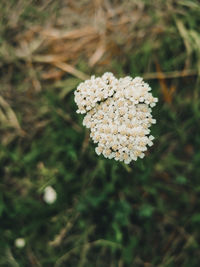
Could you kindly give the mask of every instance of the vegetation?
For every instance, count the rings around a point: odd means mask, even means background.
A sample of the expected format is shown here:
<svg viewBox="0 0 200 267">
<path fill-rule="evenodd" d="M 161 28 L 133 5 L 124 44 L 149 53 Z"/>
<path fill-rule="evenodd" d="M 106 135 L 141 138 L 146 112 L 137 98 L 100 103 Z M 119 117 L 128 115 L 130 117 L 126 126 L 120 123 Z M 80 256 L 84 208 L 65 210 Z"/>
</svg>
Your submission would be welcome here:
<svg viewBox="0 0 200 267">
<path fill-rule="evenodd" d="M 96 267 L 116 266 L 120 267 L 139 266 L 152 267 L 199 266 L 200 256 L 200 149 L 200 103 L 199 99 L 200 55 L 200 5 L 198 0 L 151 0 L 131 1 L 109 0 L 102 1 L 32 0 L 1 0 L 0 5 L 0 172 L 0 266 L 61 266 Z M 152 133 L 155 137 L 155 144 L 146 154 L 145 158 L 129 165 L 105 159 L 96 155 L 87 130 L 82 125 L 82 116 L 76 114 L 73 92 L 78 84 L 92 74 L 100 75 L 106 71 L 111 71 L 118 77 L 129 75 L 134 76 L 141 75 L 151 86 L 153 95 L 159 98 L 159 102 L 152 112 L 158 123 L 152 127 Z M 57 200 L 51 205 L 46 203 L 43 198 L 44 190 L 47 186 L 52 186 L 57 194 Z M 23 248 L 16 247 L 15 240 L 23 237 L 26 243 Z"/>
</svg>

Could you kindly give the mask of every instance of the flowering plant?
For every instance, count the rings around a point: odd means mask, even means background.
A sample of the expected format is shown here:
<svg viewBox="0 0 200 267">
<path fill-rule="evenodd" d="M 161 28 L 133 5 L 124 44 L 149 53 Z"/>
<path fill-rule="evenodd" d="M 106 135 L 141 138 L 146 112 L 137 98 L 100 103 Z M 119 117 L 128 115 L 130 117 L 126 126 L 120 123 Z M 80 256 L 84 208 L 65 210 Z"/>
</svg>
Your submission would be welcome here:
<svg viewBox="0 0 200 267">
<path fill-rule="evenodd" d="M 157 121 L 151 117 L 151 108 L 154 107 L 158 99 L 152 96 L 150 86 L 140 77 L 133 78 L 129 76 L 118 79 L 111 73 L 107 72 L 101 77 L 97 77 L 93 76 L 84 82 L 80 83 L 75 92 L 75 101 L 78 107 L 77 113 L 86 114 L 82 124 L 91 130 L 90 137 L 92 138 L 93 142 L 98 144 L 95 150 L 98 155 L 102 154 L 107 158 L 122 161 L 128 164 L 133 160 L 137 160 L 138 157 L 143 158 L 147 149 L 147 146 L 152 146 L 154 137 L 150 133 L 149 127 Z"/>
</svg>

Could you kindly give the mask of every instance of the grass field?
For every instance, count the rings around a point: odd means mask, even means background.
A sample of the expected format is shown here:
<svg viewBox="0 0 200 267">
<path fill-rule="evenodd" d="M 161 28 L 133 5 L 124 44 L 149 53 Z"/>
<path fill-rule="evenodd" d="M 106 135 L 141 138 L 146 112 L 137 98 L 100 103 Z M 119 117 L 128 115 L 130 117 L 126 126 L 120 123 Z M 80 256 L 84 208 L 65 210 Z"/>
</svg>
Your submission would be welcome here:
<svg viewBox="0 0 200 267">
<path fill-rule="evenodd" d="M 198 0 L 131 0 L 127 1 L 113 0 L 83 0 L 79 1 L 63 0 L 54 1 L 48 0 L 0 0 L 0 181 L 0 266 L 22 267 L 26 266 L 113 267 L 178 267 L 199 267 L 200 258 L 200 73 L 200 4 Z M 100 75 L 109 70 L 117 77 L 141 75 L 151 85 L 153 95 L 160 99 L 152 114 L 158 122 L 150 129 L 155 138 L 155 144 L 148 151 L 144 159 L 140 159 L 128 165 L 95 155 L 95 146 L 89 139 L 89 133 L 82 125 L 83 116 L 77 114 L 73 93 L 79 83 L 92 75 Z M 44 200 L 44 189 L 49 185 L 57 192 L 57 200 L 52 204 L 47 204 Z M 25 246 L 20 248 L 15 245 L 18 238 L 25 239 Z"/>
</svg>

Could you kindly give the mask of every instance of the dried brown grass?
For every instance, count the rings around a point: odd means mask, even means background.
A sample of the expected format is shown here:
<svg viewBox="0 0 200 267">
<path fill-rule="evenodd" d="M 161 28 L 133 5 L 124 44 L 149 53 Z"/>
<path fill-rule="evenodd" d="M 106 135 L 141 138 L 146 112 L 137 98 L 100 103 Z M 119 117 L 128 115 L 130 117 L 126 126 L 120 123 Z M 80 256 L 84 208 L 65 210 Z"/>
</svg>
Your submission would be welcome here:
<svg viewBox="0 0 200 267">
<path fill-rule="evenodd" d="M 16 58 L 21 59 L 32 64 L 36 70 L 39 64 L 39 71 L 42 79 L 46 80 L 51 79 L 56 80 L 61 78 L 66 72 L 84 80 L 89 76 L 83 73 L 75 67 L 81 59 L 85 60 L 90 68 L 101 66 L 107 69 L 113 58 L 121 59 L 125 59 L 130 51 L 136 51 L 148 40 L 154 43 L 154 48 L 159 49 L 163 36 L 170 25 L 174 4 L 171 0 L 166 3 L 156 0 L 146 4 L 142 1 L 112 1 L 107 0 L 101 1 L 97 0 L 91 1 L 87 0 L 81 1 L 68 1 L 61 1 L 57 7 L 58 11 L 57 17 L 53 15 L 43 23 L 38 23 L 31 24 L 24 29 L 18 24 L 19 16 L 18 8 L 14 11 L 12 11 L 10 16 L 15 18 L 13 26 L 16 30 L 12 40 L 16 46 L 10 46 L 11 53 L 7 53 L 4 46 L 4 61 L 11 62 Z M 188 64 L 185 65 L 184 76 L 196 74 L 196 71 L 190 70 Z M 186 37 L 184 40 L 189 59 L 191 49 Z M 151 73 L 145 74 L 147 79 L 153 79 L 159 76 Z M 168 76 L 173 77 L 182 76 L 182 72 L 176 69 L 176 73 Z M 184 38 L 183 27 L 179 27 L 181 23 L 178 19 L 177 26 Z M 48 9 L 48 3 L 41 5 L 40 10 Z M 18 6 L 21 7 L 23 0 L 20 0 Z M 36 86 L 39 91 L 40 87 L 37 82 Z M 158 21 L 158 23 L 153 22 L 153 20 Z"/>
<path fill-rule="evenodd" d="M 75 66 L 81 58 L 87 61 L 89 67 L 108 65 L 115 56 L 124 55 L 129 51 L 138 48 L 147 39 L 154 39 L 165 31 L 165 25 L 161 24 L 157 25 L 151 23 L 152 19 L 150 15 L 146 12 L 144 3 L 141 1 L 129 1 L 125 4 L 120 1 L 96 1 L 62 1 L 62 5 L 60 8 L 58 18 L 47 21 L 43 24 L 32 24 L 21 31 L 17 23 L 15 23 L 16 33 L 13 37 L 14 47 L 10 47 L 12 51 L 11 55 L 4 51 L 4 61 L 10 62 L 17 58 L 32 63 L 35 67 L 39 62 L 41 77 L 44 79 L 54 79 L 57 77 L 61 77 L 63 72 L 67 72 L 81 79 L 88 78 L 80 70 L 76 70 Z M 48 72 L 46 66 L 46 65 L 48 65 Z"/>
</svg>

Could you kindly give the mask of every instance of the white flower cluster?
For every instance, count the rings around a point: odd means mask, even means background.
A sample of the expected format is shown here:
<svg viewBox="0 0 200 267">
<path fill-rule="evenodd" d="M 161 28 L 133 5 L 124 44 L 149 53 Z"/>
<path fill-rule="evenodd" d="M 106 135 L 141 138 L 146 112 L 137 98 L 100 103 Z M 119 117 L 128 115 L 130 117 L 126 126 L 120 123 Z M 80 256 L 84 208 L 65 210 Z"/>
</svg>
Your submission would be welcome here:
<svg viewBox="0 0 200 267">
<path fill-rule="evenodd" d="M 98 144 L 96 148 L 96 152 L 98 155 L 102 154 L 107 158 L 122 161 L 128 164 L 133 160 L 137 160 L 138 157 L 143 158 L 144 156 L 144 151 L 146 151 L 148 146 L 152 146 L 154 137 L 150 133 L 149 127 L 154 123 L 156 123 L 156 120 L 152 118 L 151 109 L 158 100 L 150 93 L 151 89 L 148 84 L 144 82 L 142 78 L 138 77 L 134 78 L 128 76 L 124 78 L 116 79 L 112 73 L 106 73 L 100 78 L 95 78 L 93 75 L 91 79 L 80 84 L 75 92 L 75 101 L 78 106 L 78 113 L 87 113 L 82 123 L 91 130 L 90 136 L 94 142 Z"/>
<path fill-rule="evenodd" d="M 85 113 L 95 107 L 95 106 L 98 102 L 103 101 L 109 97 L 111 97 L 117 89 L 118 80 L 116 79 L 112 73 L 111 73 L 106 72 L 102 77 L 99 77 L 95 78 L 95 76 L 91 76 L 91 79 L 84 82 L 80 84 L 77 88 L 75 92 L 75 102 L 77 103 L 78 107 L 77 113 Z"/>
</svg>

